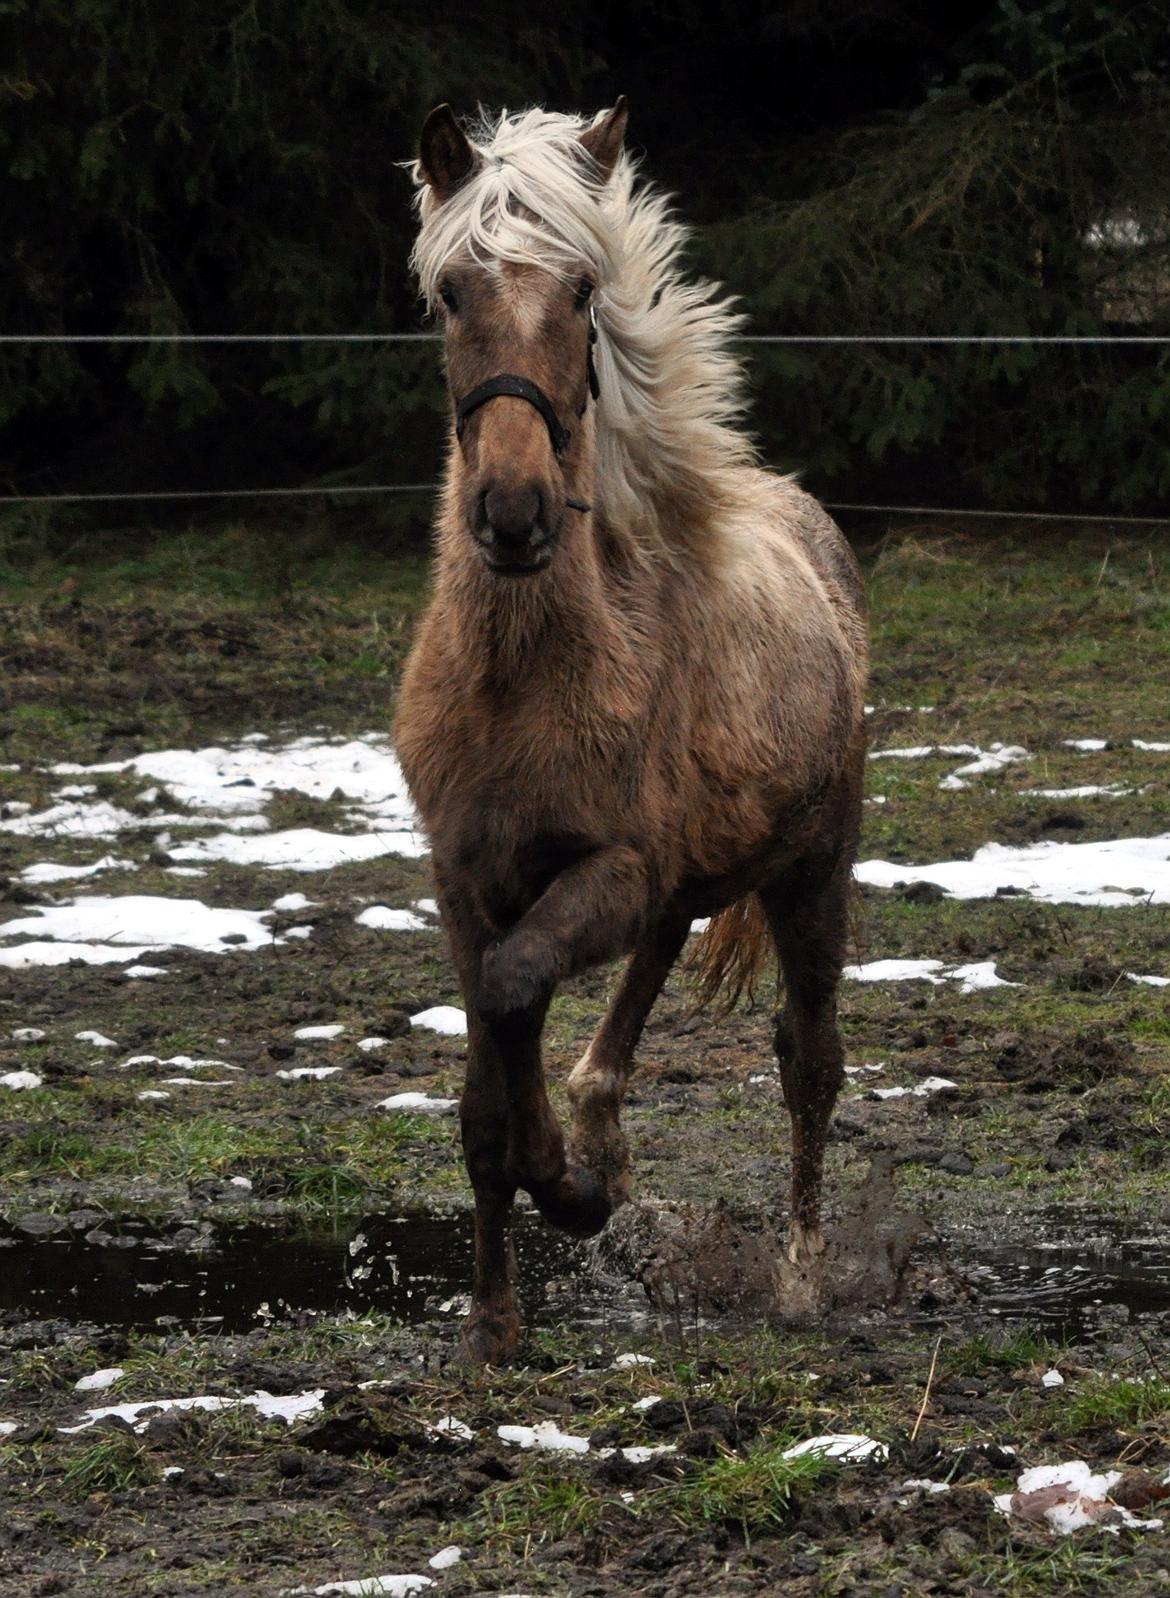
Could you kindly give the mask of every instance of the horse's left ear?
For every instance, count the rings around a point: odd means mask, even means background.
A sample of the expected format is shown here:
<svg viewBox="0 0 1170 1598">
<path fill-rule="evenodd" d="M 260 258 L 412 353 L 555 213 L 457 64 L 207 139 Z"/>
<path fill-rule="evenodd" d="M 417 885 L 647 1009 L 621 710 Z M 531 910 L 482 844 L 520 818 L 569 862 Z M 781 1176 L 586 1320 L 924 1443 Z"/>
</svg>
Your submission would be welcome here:
<svg viewBox="0 0 1170 1598">
<path fill-rule="evenodd" d="M 441 203 L 470 175 L 477 163 L 476 152 L 455 118 L 449 105 L 444 103 L 430 112 L 424 123 L 420 138 L 419 164 L 422 175 L 433 191 L 436 199 Z"/>
<path fill-rule="evenodd" d="M 611 176 L 622 151 L 628 118 L 628 105 L 626 97 L 622 94 L 618 99 L 612 109 L 580 135 L 580 142 L 600 169 L 605 181 Z"/>
</svg>

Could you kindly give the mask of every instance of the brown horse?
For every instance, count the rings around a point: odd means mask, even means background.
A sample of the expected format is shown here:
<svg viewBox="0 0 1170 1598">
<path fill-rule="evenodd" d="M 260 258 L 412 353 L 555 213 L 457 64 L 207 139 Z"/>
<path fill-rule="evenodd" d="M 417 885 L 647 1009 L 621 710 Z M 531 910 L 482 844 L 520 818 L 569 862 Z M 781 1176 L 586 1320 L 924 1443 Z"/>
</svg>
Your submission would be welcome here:
<svg viewBox="0 0 1170 1598">
<path fill-rule="evenodd" d="M 438 894 L 466 1002 L 470 1045 L 460 1124 L 476 1210 L 475 1290 L 463 1340 L 471 1357 L 497 1363 L 520 1337 L 508 1221 L 517 1189 L 526 1189 L 549 1222 L 583 1236 L 597 1232 L 629 1192 L 629 1161 L 618 1112 L 645 1019 L 697 916 L 714 916 L 700 946 L 704 994 L 742 985 L 774 941 L 788 996 L 774 1038 L 793 1129 L 791 1259 L 799 1263 L 820 1253 L 819 1201 L 826 1128 L 844 1071 L 836 1011 L 864 761 L 865 603 L 856 563 L 830 517 L 791 480 L 761 470 L 740 425 L 742 372 L 726 347 L 739 322 L 727 304 L 679 275 L 681 233 L 659 195 L 634 187 L 622 102 L 592 122 L 534 110 L 464 132 L 445 105 L 427 118 L 414 171 L 422 220 L 413 259 L 428 303 L 442 314 L 454 422 L 437 526 L 433 594 L 403 677 L 396 735 L 406 777 L 431 839 Z M 630 960 L 599 1030 L 567 1081 L 575 1119 L 568 1151 L 546 1092 L 540 1048 L 545 1014 L 557 983 L 621 955 Z"/>
</svg>

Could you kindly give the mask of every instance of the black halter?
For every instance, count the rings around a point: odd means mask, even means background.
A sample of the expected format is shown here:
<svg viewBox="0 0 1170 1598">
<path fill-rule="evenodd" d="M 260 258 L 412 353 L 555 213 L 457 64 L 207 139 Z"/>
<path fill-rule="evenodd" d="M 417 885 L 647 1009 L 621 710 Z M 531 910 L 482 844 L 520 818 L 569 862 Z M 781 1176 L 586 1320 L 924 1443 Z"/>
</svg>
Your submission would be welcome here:
<svg viewBox="0 0 1170 1598">
<path fill-rule="evenodd" d="M 455 410 L 456 437 L 461 441 L 467 420 L 483 405 L 495 397 L 511 397 L 525 400 L 539 412 L 546 426 L 554 454 L 558 460 L 562 459 L 571 441 L 572 432 L 562 424 L 554 406 L 545 392 L 530 379 L 510 373 L 501 373 L 487 379 L 468 392 L 457 404 Z M 594 308 L 590 304 L 587 358 L 588 392 L 596 402 L 600 392 L 593 350 L 599 336 Z M 566 506 L 581 511 L 588 511 L 592 507 L 583 501 L 566 497 Z M 588 402 L 588 396 L 578 411 L 578 417 L 583 416 Z"/>
</svg>

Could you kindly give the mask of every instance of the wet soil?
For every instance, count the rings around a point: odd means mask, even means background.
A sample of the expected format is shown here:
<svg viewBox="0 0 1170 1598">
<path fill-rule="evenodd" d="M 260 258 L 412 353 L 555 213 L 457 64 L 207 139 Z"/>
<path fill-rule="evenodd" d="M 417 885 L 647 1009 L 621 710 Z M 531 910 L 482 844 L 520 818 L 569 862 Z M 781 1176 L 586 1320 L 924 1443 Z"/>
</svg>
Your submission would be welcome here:
<svg viewBox="0 0 1170 1598">
<path fill-rule="evenodd" d="M 296 890 L 314 903 L 271 924 L 310 935 L 248 952 L 152 955 L 164 976 L 129 982 L 117 966 L 0 971 L 0 1072 L 34 1071 L 44 1086 L 0 1096 L 0 1594 L 259 1594 L 392 1573 L 427 1574 L 438 1593 L 839 1595 L 1160 1592 L 1168 1584 L 1166 1532 L 1086 1530 L 1069 1539 L 997 1516 L 991 1503 L 1023 1466 L 1075 1458 L 1160 1479 L 1170 1467 L 1170 1187 L 1170 1037 L 1164 991 L 1131 983 L 1126 972 L 1170 974 L 1165 911 L 1074 909 L 1010 897 L 959 904 L 908 889 L 858 894 L 856 957 L 994 961 L 1007 987 L 963 994 L 955 983 L 846 983 L 842 1018 L 853 1067 L 829 1147 L 830 1290 L 792 1317 L 778 1312 L 775 1277 L 789 1171 L 789 1127 L 769 1049 L 771 994 L 728 1017 L 693 1014 L 685 981 L 673 977 L 648 1026 L 625 1116 L 635 1160 L 637 1204 L 598 1250 L 567 1243 L 526 1213 L 517 1230 L 529 1334 L 509 1371 L 468 1374 L 454 1360 L 470 1256 L 467 1198 L 453 1119 L 378 1109 L 390 1093 L 458 1094 L 464 1041 L 410 1029 L 411 1014 L 460 999 L 440 934 L 382 934 L 355 922 L 371 902 L 405 909 L 430 892 L 426 862 L 391 858 L 317 874 L 217 865 L 193 886 L 177 883 L 147 814 L 115 847 L 138 868 L 98 879 L 105 893 L 195 893 L 210 905 L 261 908 Z M 875 557 L 875 744 L 1016 741 L 1033 750 L 1032 766 L 944 794 L 938 784 L 957 761 L 874 762 L 863 854 L 906 861 L 967 855 L 982 843 L 1165 831 L 1168 757 L 1135 750 L 1129 738 L 1162 739 L 1169 614 L 1156 550 L 1107 546 L 1088 538 L 1051 555 L 1022 544 L 977 555 L 944 540 L 893 543 Z M 384 726 L 408 611 L 297 604 L 263 616 L 215 607 L 91 605 L 76 597 L 5 612 L 0 629 L 0 800 L 43 807 L 57 785 L 50 762 L 124 759 L 147 748 Z M 139 1432 L 117 1417 L 68 1433 L 90 1407 L 155 1399 L 316 1393 L 320 1406 L 288 1423 L 246 1408 L 160 1412 Z M 93 885 L 28 886 L 19 875 L 34 860 L 89 860 L 108 846 L 28 840 L 0 833 L 1 919 Z M 613 973 L 573 983 L 555 1003 L 546 1040 L 555 1096 L 596 1023 Z M 787 1443 L 835 1431 L 876 1437 L 889 1456 L 790 1481 L 776 1460 Z M 497 1428 L 548 1423 L 591 1444 L 578 1454 L 519 1448 Z M 282 793 L 269 806 L 274 825 L 340 825 L 328 803 Z M 1131 798 L 1054 803 L 1027 795 L 1040 785 L 1129 784 Z M 1090 770 L 1063 739 L 1117 732 Z M 940 1076 L 954 1086 L 882 1100 L 874 1086 L 913 1090 Z M 342 1023 L 336 1039 L 297 1040 L 300 1027 Z M 77 1391 L 78 1380 L 116 1368 L 111 1387 Z M 882 1204 L 864 1205 L 874 1168 L 885 1173 Z M 443 1571 L 427 1562 L 450 1543 L 465 1554 Z M 337 1069 L 319 1081 L 278 1075 L 299 1066 Z M 120 804 L 136 795 L 114 776 L 100 779 Z M 105 1050 L 76 1037 L 94 1028 L 117 1042 Z M 903 1485 L 928 1476 L 950 1486 L 936 1494 Z M 603 1448 L 675 1449 L 631 1459 Z"/>
</svg>

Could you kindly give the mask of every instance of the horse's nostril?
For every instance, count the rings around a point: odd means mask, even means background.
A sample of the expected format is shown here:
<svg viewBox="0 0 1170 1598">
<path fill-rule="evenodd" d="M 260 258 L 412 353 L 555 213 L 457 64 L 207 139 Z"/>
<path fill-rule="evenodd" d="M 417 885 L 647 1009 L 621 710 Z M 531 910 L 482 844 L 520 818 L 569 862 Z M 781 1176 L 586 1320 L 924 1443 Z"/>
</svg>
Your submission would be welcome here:
<svg viewBox="0 0 1170 1598">
<path fill-rule="evenodd" d="M 483 502 L 486 519 L 496 542 L 517 547 L 531 542 L 537 534 L 537 528 L 541 507 L 540 491 L 534 484 L 520 487 L 492 487 L 487 491 Z"/>
</svg>

